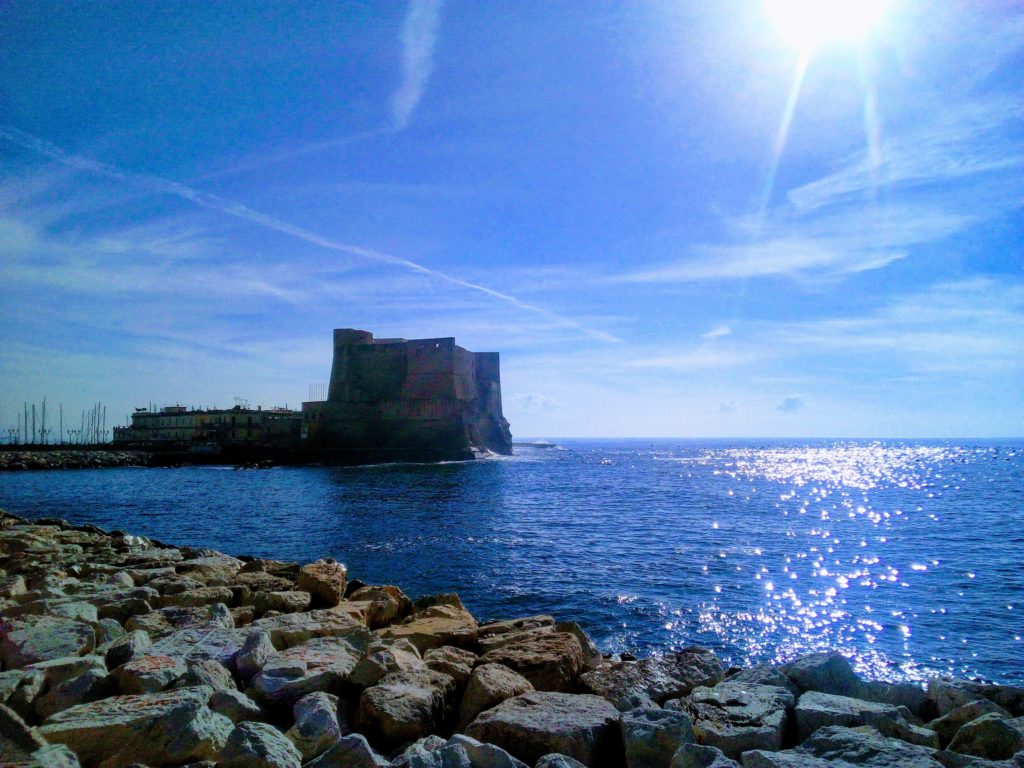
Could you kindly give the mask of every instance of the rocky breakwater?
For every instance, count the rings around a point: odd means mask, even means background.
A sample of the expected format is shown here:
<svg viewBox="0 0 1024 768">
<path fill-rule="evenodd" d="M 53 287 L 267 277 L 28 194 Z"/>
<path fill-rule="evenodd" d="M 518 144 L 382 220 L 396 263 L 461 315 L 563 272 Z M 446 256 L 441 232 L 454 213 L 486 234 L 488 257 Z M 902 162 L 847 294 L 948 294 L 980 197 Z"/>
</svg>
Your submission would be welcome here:
<svg viewBox="0 0 1024 768">
<path fill-rule="evenodd" d="M 638 660 L 601 655 L 578 625 L 540 616 L 480 624 L 453 594 L 411 600 L 395 586 L 372 586 L 348 580 L 344 566 L 328 559 L 305 565 L 237 557 L 54 520 L 29 521 L 0 515 L 0 765 L 101 768 L 201 765 L 228 768 L 633 768 L 808 768 L 836 765 L 979 768 L 1024 767 L 1024 689 L 955 680 L 933 680 L 927 687 L 862 681 L 840 654 L 811 655 L 783 666 L 726 669 L 709 650 L 694 648 Z"/>
<path fill-rule="evenodd" d="M 100 468 L 136 466 L 149 466 L 150 454 L 140 451 L 124 451 L 77 449 L 62 449 L 58 450 L 0 450 L 0 471 Z"/>
</svg>

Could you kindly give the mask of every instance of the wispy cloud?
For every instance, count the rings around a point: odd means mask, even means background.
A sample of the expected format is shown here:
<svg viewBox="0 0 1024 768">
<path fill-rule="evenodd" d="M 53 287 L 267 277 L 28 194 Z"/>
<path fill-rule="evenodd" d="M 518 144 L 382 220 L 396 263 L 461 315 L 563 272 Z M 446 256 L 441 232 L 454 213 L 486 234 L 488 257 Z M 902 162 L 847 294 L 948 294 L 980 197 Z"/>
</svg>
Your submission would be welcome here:
<svg viewBox="0 0 1024 768">
<path fill-rule="evenodd" d="M 718 338 L 732 334 L 732 328 L 726 324 L 722 324 L 715 327 L 702 335 L 702 338 L 709 339 Z"/>
<path fill-rule="evenodd" d="M 777 405 L 775 410 L 786 413 L 791 413 L 801 410 L 806 407 L 806 403 L 802 397 L 794 395 L 785 397 L 782 402 Z"/>
<path fill-rule="evenodd" d="M 422 98 L 433 68 L 433 62 L 441 5 L 441 0 L 410 0 L 401 35 L 403 71 L 403 81 L 392 98 L 391 113 L 394 130 L 402 130 L 407 126 L 413 112 Z"/>
<path fill-rule="evenodd" d="M 72 168 L 136 186 L 153 193 L 171 195 L 191 202 L 201 207 L 275 231 L 331 251 L 339 252 L 365 260 L 397 267 L 485 295 L 511 305 L 518 309 L 542 316 L 552 323 L 573 329 L 593 339 L 605 342 L 616 343 L 622 341 L 614 335 L 587 327 L 577 321 L 505 293 L 420 264 L 408 259 L 361 246 L 343 243 L 258 211 L 240 203 L 169 180 L 154 176 L 135 173 L 104 163 L 69 153 L 50 143 L 12 127 L 0 125 L 0 138 Z"/>
</svg>

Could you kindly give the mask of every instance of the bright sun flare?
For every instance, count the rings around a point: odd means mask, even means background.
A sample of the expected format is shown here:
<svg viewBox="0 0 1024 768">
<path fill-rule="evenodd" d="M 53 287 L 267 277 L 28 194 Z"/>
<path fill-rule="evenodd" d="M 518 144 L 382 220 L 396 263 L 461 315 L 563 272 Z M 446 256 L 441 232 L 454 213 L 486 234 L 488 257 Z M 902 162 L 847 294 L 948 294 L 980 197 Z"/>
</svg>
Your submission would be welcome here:
<svg viewBox="0 0 1024 768">
<path fill-rule="evenodd" d="M 786 41 L 804 51 L 810 51 L 830 42 L 855 42 L 866 36 L 869 31 L 882 20 L 889 0 L 765 0 L 766 13 Z"/>
</svg>

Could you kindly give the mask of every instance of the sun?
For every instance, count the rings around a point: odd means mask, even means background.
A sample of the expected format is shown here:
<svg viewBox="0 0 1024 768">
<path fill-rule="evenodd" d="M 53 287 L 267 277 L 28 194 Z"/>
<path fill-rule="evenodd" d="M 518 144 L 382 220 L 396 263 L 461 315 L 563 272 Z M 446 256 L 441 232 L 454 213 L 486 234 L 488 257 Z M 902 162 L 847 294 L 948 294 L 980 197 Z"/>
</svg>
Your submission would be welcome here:
<svg viewBox="0 0 1024 768">
<path fill-rule="evenodd" d="M 881 22 L 889 4 L 888 0 L 764 0 L 764 7 L 767 15 L 783 39 L 807 54 L 829 43 L 851 43 L 860 41 Z"/>
</svg>

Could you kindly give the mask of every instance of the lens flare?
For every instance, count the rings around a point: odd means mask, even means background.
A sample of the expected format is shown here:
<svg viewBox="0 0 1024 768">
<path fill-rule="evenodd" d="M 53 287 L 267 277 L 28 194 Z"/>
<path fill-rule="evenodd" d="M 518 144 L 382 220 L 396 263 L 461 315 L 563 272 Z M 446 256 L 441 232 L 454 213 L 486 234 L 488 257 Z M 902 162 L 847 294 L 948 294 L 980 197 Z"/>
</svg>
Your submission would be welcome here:
<svg viewBox="0 0 1024 768">
<path fill-rule="evenodd" d="M 767 15 L 783 39 L 802 50 L 811 51 L 829 42 L 855 42 L 863 38 L 882 20 L 889 4 L 888 0 L 765 0 L 764 6 Z"/>
</svg>

